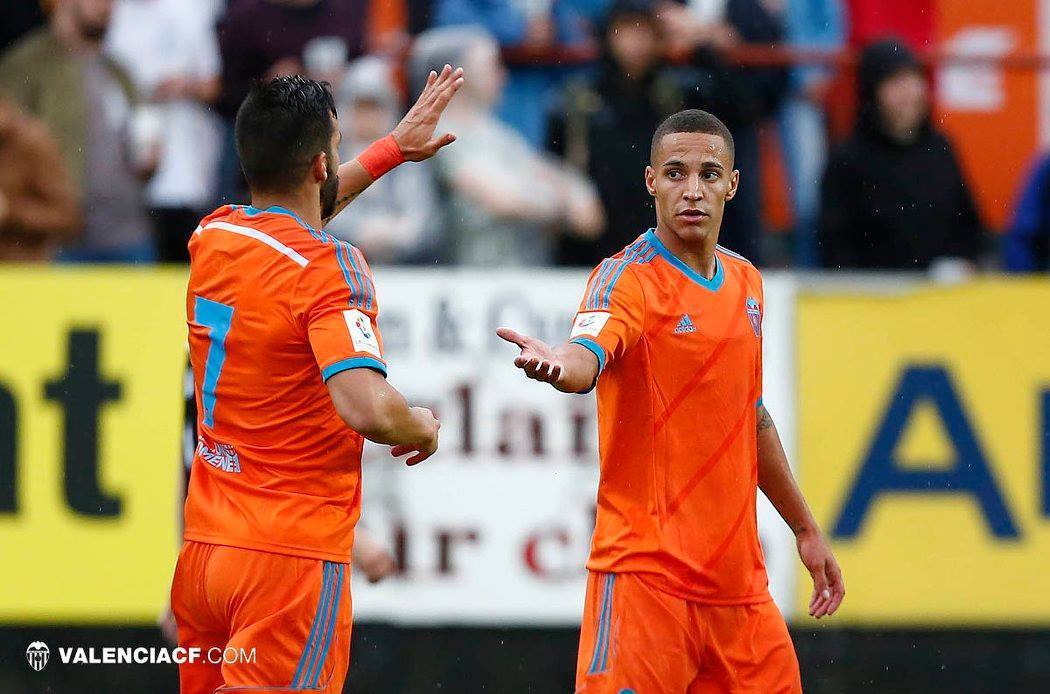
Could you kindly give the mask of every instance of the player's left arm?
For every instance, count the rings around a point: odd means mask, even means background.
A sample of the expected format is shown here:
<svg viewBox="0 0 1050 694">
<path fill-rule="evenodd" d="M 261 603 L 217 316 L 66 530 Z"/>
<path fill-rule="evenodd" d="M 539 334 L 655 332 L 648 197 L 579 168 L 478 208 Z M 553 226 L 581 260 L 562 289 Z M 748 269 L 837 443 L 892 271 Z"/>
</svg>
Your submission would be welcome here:
<svg viewBox="0 0 1050 694">
<path fill-rule="evenodd" d="M 377 179 L 404 161 L 422 161 L 435 155 L 437 151 L 455 141 L 456 136 L 451 133 L 435 136 L 435 130 L 439 119 L 452 98 L 463 84 L 463 69 L 445 65 L 440 74 L 431 71 L 427 83 L 416 102 L 390 134 L 374 143 L 354 159 L 339 166 L 339 188 L 334 212 L 322 221 L 326 224 L 366 189 Z"/>
<path fill-rule="evenodd" d="M 846 594 L 841 570 L 824 536 L 816 522 L 793 476 L 775 424 L 765 406 L 760 404 L 758 408 L 757 426 L 758 474 L 759 487 L 794 533 L 800 557 L 813 579 L 814 588 L 809 607 L 809 614 L 816 618 L 834 614 Z"/>
</svg>

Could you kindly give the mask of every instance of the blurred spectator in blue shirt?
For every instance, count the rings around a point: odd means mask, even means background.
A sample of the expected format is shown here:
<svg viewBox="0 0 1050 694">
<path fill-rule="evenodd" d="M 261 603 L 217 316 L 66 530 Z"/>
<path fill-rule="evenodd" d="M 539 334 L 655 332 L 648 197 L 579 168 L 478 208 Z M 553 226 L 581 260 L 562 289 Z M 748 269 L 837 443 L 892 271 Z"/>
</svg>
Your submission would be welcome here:
<svg viewBox="0 0 1050 694">
<path fill-rule="evenodd" d="M 601 14 L 608 0 L 437 0 L 433 17 L 434 27 L 477 25 L 490 33 L 501 46 L 527 46 L 541 49 L 584 42 L 589 39 L 588 15 L 593 19 Z M 511 66 L 497 111 L 501 118 L 516 129 L 534 146 L 543 146 L 546 140 L 546 126 L 552 100 L 566 73 L 564 68 L 549 66 Z"/>
<path fill-rule="evenodd" d="M 833 73 L 831 68 L 811 65 L 795 67 L 791 72 L 789 92 L 779 112 L 779 124 L 788 175 L 788 185 L 795 218 L 793 233 L 795 266 L 812 267 L 817 266 L 816 226 L 819 209 L 820 179 L 825 166 L 828 145 L 827 126 L 823 103 Z M 787 0 L 785 11 L 786 42 L 793 48 L 834 52 L 841 50 L 846 41 L 841 0 Z"/>
<path fill-rule="evenodd" d="M 440 219 L 431 160 L 416 165 L 397 167 L 376 181 L 354 200 L 351 207 L 331 220 L 325 230 L 361 248 L 370 263 L 390 264 L 427 263 L 437 261 L 440 250 Z M 402 110 L 392 81 L 390 64 L 378 57 L 368 56 L 353 63 L 336 90 L 337 107 L 342 135 L 342 157 L 345 162 L 358 154 L 374 141 L 383 137 L 396 125 Z"/>
<path fill-rule="evenodd" d="M 1003 240 L 1003 259 L 1005 269 L 1010 272 L 1044 272 L 1050 269 L 1050 155 L 1044 155 L 1035 165 L 1025 182 L 1011 223 Z"/>
</svg>

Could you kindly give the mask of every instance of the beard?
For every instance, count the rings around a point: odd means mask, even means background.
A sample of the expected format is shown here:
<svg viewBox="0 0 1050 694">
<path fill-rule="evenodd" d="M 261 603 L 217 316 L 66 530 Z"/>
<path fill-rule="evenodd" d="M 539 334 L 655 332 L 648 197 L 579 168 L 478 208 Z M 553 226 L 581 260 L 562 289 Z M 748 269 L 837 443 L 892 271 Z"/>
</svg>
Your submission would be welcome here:
<svg viewBox="0 0 1050 694">
<path fill-rule="evenodd" d="M 339 186 L 339 177 L 337 172 L 329 170 L 327 179 L 321 187 L 320 192 L 321 214 L 322 220 L 326 220 L 332 216 L 336 210 L 336 202 Z"/>
</svg>

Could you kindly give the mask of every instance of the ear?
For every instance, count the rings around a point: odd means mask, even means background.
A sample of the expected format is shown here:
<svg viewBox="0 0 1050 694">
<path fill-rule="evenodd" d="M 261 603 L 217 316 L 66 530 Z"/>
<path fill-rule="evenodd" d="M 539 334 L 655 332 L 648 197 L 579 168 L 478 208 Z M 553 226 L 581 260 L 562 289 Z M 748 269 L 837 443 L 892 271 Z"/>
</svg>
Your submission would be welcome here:
<svg viewBox="0 0 1050 694">
<path fill-rule="evenodd" d="M 730 181 L 729 189 L 724 200 L 728 201 L 734 198 L 738 188 L 739 180 L 739 170 L 733 170 L 730 177 Z"/>
<path fill-rule="evenodd" d="M 311 162 L 310 172 L 314 181 L 318 183 L 322 183 L 326 181 L 328 177 L 328 156 L 326 152 L 321 152 L 315 155 Z"/>
<path fill-rule="evenodd" d="M 650 195 L 654 197 L 656 196 L 655 183 L 656 173 L 651 165 L 646 167 L 644 176 L 646 188 Z"/>
</svg>

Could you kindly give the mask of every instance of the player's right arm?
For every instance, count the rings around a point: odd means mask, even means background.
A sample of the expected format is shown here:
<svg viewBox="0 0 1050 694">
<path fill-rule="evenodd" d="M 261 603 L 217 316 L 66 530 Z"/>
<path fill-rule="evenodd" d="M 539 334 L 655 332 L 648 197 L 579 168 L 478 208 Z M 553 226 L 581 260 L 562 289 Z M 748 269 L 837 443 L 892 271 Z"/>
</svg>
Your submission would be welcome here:
<svg viewBox="0 0 1050 694">
<path fill-rule="evenodd" d="M 628 267 L 630 261 L 609 258 L 591 273 L 585 294 L 575 318 L 569 341 L 554 349 L 542 341 L 504 327 L 496 330 L 499 337 L 518 346 L 521 350 L 513 363 L 531 379 L 549 383 L 562 392 L 581 393 L 591 390 L 608 362 L 621 356 L 635 344 L 641 335 L 644 317 L 644 299 L 639 281 Z"/>
<path fill-rule="evenodd" d="M 375 143 L 355 158 L 339 167 L 339 188 L 334 212 L 324 220 L 325 224 L 337 214 L 387 171 L 404 161 L 421 161 L 432 157 L 443 147 L 455 141 L 455 135 L 449 132 L 435 137 L 434 133 L 440 116 L 463 83 L 463 69 L 445 65 L 440 74 L 431 71 L 428 80 L 417 101 L 389 135 Z"/>
<path fill-rule="evenodd" d="M 393 446 L 392 455 L 399 456 L 414 452 L 406 462 L 412 465 L 429 458 L 436 450 L 439 424 L 430 411 L 424 408 L 410 407 L 403 396 L 386 381 L 386 365 L 381 334 L 378 329 L 378 304 L 370 271 L 362 255 L 352 245 L 330 239 L 324 244 L 322 252 L 309 260 L 300 273 L 291 302 L 292 315 L 304 332 L 338 415 L 352 429 L 373 442 Z"/>
<path fill-rule="evenodd" d="M 439 424 L 430 410 L 420 407 L 410 407 L 403 395 L 388 383 L 384 376 L 371 368 L 356 368 L 337 373 L 329 378 L 326 383 L 336 410 L 345 423 L 367 439 L 379 444 L 393 446 L 392 455 L 399 456 L 411 452 L 416 453 L 405 462 L 410 465 L 422 462 L 437 450 Z"/>
<path fill-rule="evenodd" d="M 585 347 L 575 343 L 566 343 L 554 349 L 542 341 L 519 333 L 509 328 L 502 327 L 497 330 L 497 335 L 503 339 L 516 345 L 521 349 L 519 356 L 515 358 L 514 365 L 523 370 L 528 378 L 550 384 L 560 391 L 570 393 L 580 393 L 589 390 L 599 374 L 599 361 L 595 354 Z"/>
</svg>

